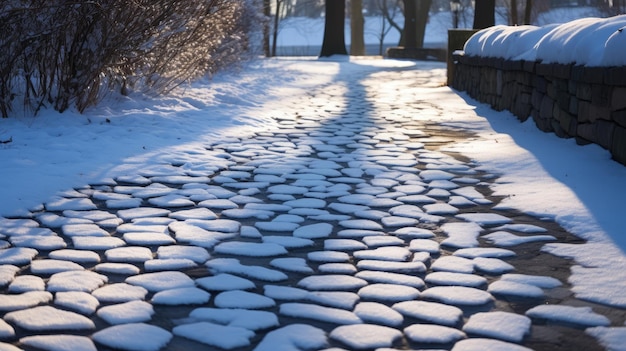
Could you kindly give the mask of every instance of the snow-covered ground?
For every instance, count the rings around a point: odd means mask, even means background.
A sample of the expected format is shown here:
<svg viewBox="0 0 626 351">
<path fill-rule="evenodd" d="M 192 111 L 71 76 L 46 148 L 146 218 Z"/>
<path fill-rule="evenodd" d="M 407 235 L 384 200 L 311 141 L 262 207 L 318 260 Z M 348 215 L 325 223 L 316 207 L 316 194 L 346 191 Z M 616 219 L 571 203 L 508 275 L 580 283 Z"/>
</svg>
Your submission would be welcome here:
<svg viewBox="0 0 626 351">
<path fill-rule="evenodd" d="M 219 73 L 212 81 L 203 81 L 178 89 L 168 97 L 112 96 L 101 105 L 82 114 L 69 111 L 62 114 L 45 110 L 35 117 L 24 111 L 0 122 L 0 157 L 3 167 L 0 183 L 0 216 L 27 216 L 30 210 L 42 209 L 42 203 L 54 204 L 55 195 L 92 183 L 105 182 L 112 177 L 134 177 L 139 171 L 158 168 L 163 164 L 189 165 L 189 172 L 206 170 L 211 164 L 197 164 L 194 154 L 205 155 L 207 142 L 226 141 L 275 126 L 277 117 L 312 113 L 289 101 L 299 101 L 312 89 L 340 79 L 358 80 L 366 74 L 387 69 L 413 67 L 431 76 L 429 83 L 417 88 L 422 99 L 447 112 L 439 118 L 441 125 L 473 131 L 479 136 L 451 146 L 449 150 L 463 153 L 481 164 L 482 169 L 499 176 L 492 188 L 496 195 L 505 196 L 500 208 L 512 208 L 555 220 L 569 231 L 589 241 L 586 245 L 546 244 L 545 251 L 576 259 L 570 282 L 578 297 L 622 308 L 626 307 L 626 259 L 622 250 L 626 249 L 622 220 L 626 215 L 621 196 L 626 193 L 626 168 L 612 161 L 608 152 L 595 145 L 579 146 L 572 140 L 566 140 L 538 131 L 530 120 L 522 124 L 508 112 L 496 112 L 440 84 L 446 79 L 442 64 L 386 60 L 362 60 L 299 58 L 254 60 L 235 71 Z M 151 314 L 151 307 L 134 303 L 121 317 L 116 309 L 100 309 L 101 317 L 125 327 L 112 327 L 93 335 L 97 341 L 115 347 L 116 343 L 133 344 L 133 332 L 155 335 L 148 345 L 155 347 L 167 343 L 170 335 L 141 322 Z M 167 289 L 193 289 L 188 279 L 177 276 L 158 277 L 143 275 L 132 282 L 140 295 L 150 291 L 160 292 L 162 281 L 178 284 Z M 24 313 L 12 312 L 6 319 L 36 328 L 37 316 L 58 316 L 59 310 L 41 307 Z M 285 315 L 327 315 L 328 310 L 306 304 L 294 303 L 280 306 Z M 575 319 L 591 315 L 588 310 L 554 311 L 548 308 L 536 308 L 533 315 Z M 618 346 L 626 339 L 623 329 L 597 327 L 593 333 Z M 368 330 L 346 326 L 334 331 L 330 337 L 348 342 L 370 342 L 353 337 Z M 174 334 L 196 338 L 205 337 L 198 331 L 215 325 L 198 323 L 175 328 Z M 91 328 L 89 320 L 68 314 L 64 328 Z M 216 328 L 215 333 L 232 333 L 234 342 L 250 338 L 248 330 Z M 215 269 L 245 270 L 234 261 L 214 260 Z M 394 331 L 377 325 L 370 334 L 385 335 L 390 342 L 398 337 Z M 482 330 L 487 323 L 478 315 L 468 323 L 469 330 Z M 266 306 L 271 291 L 262 296 L 246 296 L 246 301 Z M 445 288 L 430 292 L 437 298 L 460 299 Z M 183 290 L 188 298 L 201 300 L 207 297 L 197 290 Z M 240 254 L 251 248 L 225 245 L 219 249 Z M 226 307 L 242 296 L 226 294 L 219 300 Z M 111 251 L 111 255 L 135 255 L 141 260 L 145 252 L 138 250 L 131 252 Z M 310 280 L 302 283 L 315 290 L 330 282 Z M 102 270 L 132 269 L 131 265 L 107 265 Z M 38 301 L 49 301 L 52 297 L 43 291 L 32 298 Z M 448 330 L 433 334 L 455 339 L 459 336 Z M 337 284 L 360 284 L 356 278 L 333 282 Z M 292 262 L 276 261 L 277 265 L 299 268 Z M 526 319 L 508 323 L 524 329 Z M 423 331 L 417 330 L 404 332 L 418 339 Z M 311 332 L 304 326 L 291 326 L 296 332 Z M 99 278 L 90 276 L 80 280 L 84 285 Z M 48 275 L 57 266 L 39 267 Z M 170 295 L 158 295 L 162 301 L 173 301 Z M 275 335 L 283 343 L 288 331 Z M 311 342 L 317 346 L 316 334 L 311 333 Z M 124 238 L 141 242 L 141 236 Z M 374 286 L 368 293 L 380 296 Z M 402 296 L 409 296 L 414 290 L 406 289 Z M 260 250 L 277 247 L 266 243 Z M 447 228 L 453 233 L 466 231 L 453 228 Z M 331 272 L 346 267 L 330 266 Z M 308 233 L 302 232 L 300 239 L 307 239 Z M 485 299 L 484 295 L 463 297 Z M 462 341 L 469 345 L 478 339 Z M 272 291 L 276 294 L 299 292 Z M 406 306 L 413 312 L 420 307 Z M 113 290 L 113 298 L 121 296 Z M 90 307 L 87 301 L 80 308 Z"/>
</svg>

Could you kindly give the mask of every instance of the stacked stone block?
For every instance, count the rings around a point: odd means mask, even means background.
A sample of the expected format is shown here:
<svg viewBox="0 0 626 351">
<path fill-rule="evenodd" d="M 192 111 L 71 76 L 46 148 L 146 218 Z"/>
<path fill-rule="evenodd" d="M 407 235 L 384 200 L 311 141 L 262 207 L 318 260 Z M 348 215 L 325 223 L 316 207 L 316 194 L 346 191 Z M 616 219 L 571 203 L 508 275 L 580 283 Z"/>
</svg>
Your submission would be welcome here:
<svg viewBox="0 0 626 351">
<path fill-rule="evenodd" d="M 589 67 L 561 64 L 546 64 L 538 62 L 503 60 L 505 59 L 466 56 L 461 54 L 453 57 L 455 68 L 451 86 L 456 89 L 467 92 L 472 98 L 490 105 L 497 110 L 509 110 L 522 121 L 532 117 L 538 128 L 546 132 L 552 132 L 562 138 L 575 138 L 579 144 L 595 143 L 610 151 L 613 158 L 626 166 L 626 67 Z"/>
</svg>

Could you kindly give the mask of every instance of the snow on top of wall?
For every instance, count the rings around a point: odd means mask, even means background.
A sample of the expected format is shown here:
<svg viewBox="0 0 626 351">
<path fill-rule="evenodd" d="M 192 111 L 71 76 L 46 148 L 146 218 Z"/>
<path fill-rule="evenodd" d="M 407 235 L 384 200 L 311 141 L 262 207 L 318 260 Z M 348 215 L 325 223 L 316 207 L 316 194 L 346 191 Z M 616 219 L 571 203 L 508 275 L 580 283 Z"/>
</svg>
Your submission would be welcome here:
<svg viewBox="0 0 626 351">
<path fill-rule="evenodd" d="M 515 60 L 540 61 L 546 63 L 574 64 L 588 66 L 626 66 L 626 15 L 607 18 L 584 18 L 575 20 L 562 24 L 552 24 L 539 27 L 530 25 L 522 26 L 495 26 L 479 31 L 468 40 L 464 47 L 465 54 L 470 56 L 493 57 Z"/>
</svg>

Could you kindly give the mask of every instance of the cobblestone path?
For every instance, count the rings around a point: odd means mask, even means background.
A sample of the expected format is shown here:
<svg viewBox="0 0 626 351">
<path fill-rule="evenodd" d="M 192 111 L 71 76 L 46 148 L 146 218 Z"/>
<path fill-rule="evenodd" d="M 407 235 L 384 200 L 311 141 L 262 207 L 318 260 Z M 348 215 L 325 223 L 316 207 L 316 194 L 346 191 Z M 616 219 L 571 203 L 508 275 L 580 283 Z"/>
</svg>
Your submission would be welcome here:
<svg viewBox="0 0 626 351">
<path fill-rule="evenodd" d="M 43 205 L 29 217 L 1 220 L 0 283 L 0 333 L 0 350 L 319 350 L 323 349 L 564 350 L 601 350 L 600 345 L 583 331 L 589 326 L 623 325 L 625 312 L 575 299 L 567 282 L 571 262 L 540 251 L 545 242 L 580 242 L 554 223 L 498 207 L 500 199 L 491 195 L 490 185 L 499 175 L 480 172 L 478 165 L 460 155 L 441 152 L 440 147 L 471 136 L 467 132 L 442 128 L 436 124 L 443 111 L 418 96 L 404 92 L 407 86 L 437 86 L 427 74 L 397 68 L 358 78 L 348 77 L 311 89 L 307 97 L 287 104 L 302 106 L 297 114 L 275 113 L 281 127 L 261 130 L 247 137 L 229 137 L 188 153 L 187 157 L 130 175 L 74 189 Z M 584 309 L 586 318 L 574 323 L 554 320 L 553 306 L 570 306 L 577 315 Z"/>
</svg>

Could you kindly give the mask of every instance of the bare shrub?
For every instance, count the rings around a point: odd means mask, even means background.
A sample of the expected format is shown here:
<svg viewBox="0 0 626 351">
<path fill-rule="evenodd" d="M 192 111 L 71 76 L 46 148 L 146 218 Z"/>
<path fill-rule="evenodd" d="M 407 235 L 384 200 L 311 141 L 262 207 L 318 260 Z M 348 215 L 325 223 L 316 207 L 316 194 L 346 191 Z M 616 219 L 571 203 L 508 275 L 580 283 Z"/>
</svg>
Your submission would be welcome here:
<svg viewBox="0 0 626 351">
<path fill-rule="evenodd" d="M 117 88 L 124 92 L 131 88 L 164 94 L 183 82 L 217 70 L 241 59 L 249 50 L 249 34 L 256 30 L 255 23 L 261 23 L 255 16 L 259 12 L 253 0 L 62 0 L 12 0 L 0 2 L 0 33 L 7 33 L 0 38 L 0 110 L 3 117 L 7 117 L 16 101 L 22 100 L 25 107 L 37 112 L 42 106 L 50 106 L 61 112 L 73 105 L 80 111 L 99 102 L 105 94 Z"/>
</svg>

